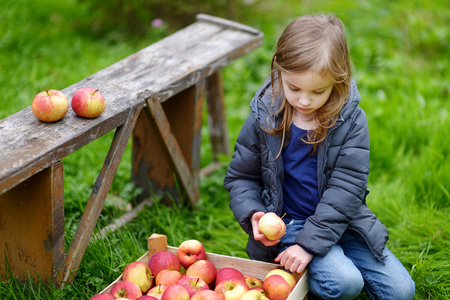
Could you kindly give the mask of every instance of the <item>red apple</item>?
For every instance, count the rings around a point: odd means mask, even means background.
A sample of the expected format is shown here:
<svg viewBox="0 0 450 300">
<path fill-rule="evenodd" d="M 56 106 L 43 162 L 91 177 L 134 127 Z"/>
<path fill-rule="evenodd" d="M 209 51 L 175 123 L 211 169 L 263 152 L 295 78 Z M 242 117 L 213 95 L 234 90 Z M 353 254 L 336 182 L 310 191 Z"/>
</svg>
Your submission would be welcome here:
<svg viewBox="0 0 450 300">
<path fill-rule="evenodd" d="M 190 296 L 188 292 L 183 286 L 179 285 L 172 285 L 166 289 L 162 295 L 161 300 L 189 300 Z"/>
<path fill-rule="evenodd" d="M 144 295 L 140 297 L 136 300 L 158 300 L 158 298 L 152 296 Z"/>
<path fill-rule="evenodd" d="M 141 262 L 132 262 L 126 266 L 123 272 L 123 281 L 127 281 L 135 283 L 141 289 L 142 293 L 146 293 L 151 287 L 153 283 L 153 278 L 150 268 L 145 264 Z"/>
<path fill-rule="evenodd" d="M 193 240 L 187 240 L 181 243 L 177 251 L 177 256 L 182 265 L 187 269 L 192 264 L 197 261 L 206 259 L 206 253 L 203 245 L 200 241 L 192 239 Z"/>
<path fill-rule="evenodd" d="M 241 300 L 269 300 L 269 299 L 265 293 L 264 291 L 254 290 L 251 289 L 243 294 L 240 299 Z"/>
<path fill-rule="evenodd" d="M 224 267 L 226 268 L 221 268 L 217 269 L 216 280 L 215 284 L 217 285 L 217 284 L 223 280 L 230 279 L 236 279 L 243 280 L 245 283 L 245 276 L 238 270 L 234 268 L 228 267 Z"/>
<path fill-rule="evenodd" d="M 164 269 L 180 271 L 181 265 L 177 255 L 169 251 L 165 250 L 161 250 L 152 255 L 150 259 L 148 264 L 150 268 L 153 275 L 157 276 L 160 271 Z"/>
<path fill-rule="evenodd" d="M 259 279 L 253 276 L 245 276 L 244 279 L 247 284 L 250 287 L 248 288 L 258 287 L 262 287 L 262 281 Z"/>
<path fill-rule="evenodd" d="M 100 293 L 102 294 L 97 294 L 91 297 L 89 300 L 113 300 L 117 299 L 111 294 L 107 293 Z"/>
<path fill-rule="evenodd" d="M 261 287 L 257 286 L 253 286 L 255 287 L 250 288 L 250 290 L 256 290 L 263 293 L 268 297 L 268 295 L 266 291 L 262 288 L 262 285 Z"/>
<path fill-rule="evenodd" d="M 203 290 L 209 290 L 209 286 L 208 285 L 205 281 L 200 278 L 196 276 L 188 276 L 188 275 L 184 277 L 176 284 L 183 286 L 188 292 L 190 297 L 191 296 L 197 292 Z"/>
<path fill-rule="evenodd" d="M 217 273 L 216 268 L 213 263 L 208 260 L 204 259 L 206 260 L 200 260 L 192 264 L 186 271 L 186 275 L 189 276 L 196 276 L 201 278 L 202 279 L 209 285 L 214 282 Z"/>
<path fill-rule="evenodd" d="M 222 299 L 219 294 L 212 290 L 204 290 L 200 291 L 191 296 L 190 300 L 222 300 Z"/>
<path fill-rule="evenodd" d="M 266 278 L 270 276 L 275 274 L 280 275 L 283 277 L 290 286 L 292 291 L 294 288 L 297 282 L 296 281 L 296 280 L 292 274 L 284 270 L 280 269 L 275 269 L 270 271 L 269 271 L 265 277 Z"/>
<path fill-rule="evenodd" d="M 158 285 L 158 286 L 153 287 L 148 291 L 146 295 L 148 296 L 152 296 L 158 299 L 161 299 L 162 295 L 167 288 L 167 287 L 162 285 Z"/>
<path fill-rule="evenodd" d="M 127 298 L 131 300 L 135 300 L 142 295 L 141 289 L 135 283 L 126 281 L 121 281 L 112 287 L 110 294 L 111 294 L 116 298 Z"/>
<path fill-rule="evenodd" d="M 225 300 L 231 300 L 240 299 L 240 298 L 245 292 L 249 290 L 249 288 L 246 282 L 242 279 L 225 279 L 216 284 L 214 291 L 216 292 Z"/>
<path fill-rule="evenodd" d="M 63 118 L 66 114 L 68 110 L 69 105 L 68 101 L 66 97 L 61 91 L 52 89 L 50 90 L 43 91 L 37 94 L 32 101 L 31 108 L 34 115 L 40 120 L 46 122 L 54 122 L 59 120 Z"/>
<path fill-rule="evenodd" d="M 165 269 L 160 271 L 156 277 L 155 282 L 156 285 L 163 285 L 168 287 L 169 286 L 176 284 L 183 276 L 179 271 L 173 270 L 169 270 Z"/>
<path fill-rule="evenodd" d="M 277 240 L 284 236 L 286 232 L 286 226 L 282 219 L 276 214 L 272 212 L 271 212 L 264 214 L 260 219 L 258 225 L 259 231 L 265 235 L 267 239 L 272 240 Z"/>
<path fill-rule="evenodd" d="M 106 105 L 105 99 L 103 95 L 96 89 L 89 87 L 84 87 L 79 89 L 73 94 L 72 101 L 72 108 L 76 114 L 82 117 L 89 118 L 93 118 L 97 117 L 102 114 L 105 109 Z"/>
<path fill-rule="evenodd" d="M 291 291 L 291 287 L 281 275 L 274 274 L 266 278 L 263 282 L 263 289 L 268 293 L 270 300 L 283 300 L 287 299 Z"/>
</svg>

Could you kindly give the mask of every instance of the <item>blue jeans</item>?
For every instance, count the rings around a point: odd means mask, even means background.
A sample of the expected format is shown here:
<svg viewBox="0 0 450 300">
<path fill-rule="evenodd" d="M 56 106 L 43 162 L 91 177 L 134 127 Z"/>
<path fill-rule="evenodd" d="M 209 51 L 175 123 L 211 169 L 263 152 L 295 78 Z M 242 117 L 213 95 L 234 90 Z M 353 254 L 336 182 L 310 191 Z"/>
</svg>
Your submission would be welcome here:
<svg viewBox="0 0 450 300">
<path fill-rule="evenodd" d="M 413 299 L 415 292 L 415 284 L 408 272 L 397 258 L 385 247 L 383 254 L 387 256 L 382 261 L 376 260 L 367 245 L 354 237 L 351 233 L 346 232 L 324 257 L 315 256 L 308 266 L 310 293 L 318 297 L 326 299 L 355 299 L 363 290 L 373 299 L 391 299 L 396 300 Z M 305 220 L 284 219 L 286 226 L 286 235 L 280 239 L 277 249 L 278 253 L 295 244 L 295 236 L 304 226 Z"/>
</svg>

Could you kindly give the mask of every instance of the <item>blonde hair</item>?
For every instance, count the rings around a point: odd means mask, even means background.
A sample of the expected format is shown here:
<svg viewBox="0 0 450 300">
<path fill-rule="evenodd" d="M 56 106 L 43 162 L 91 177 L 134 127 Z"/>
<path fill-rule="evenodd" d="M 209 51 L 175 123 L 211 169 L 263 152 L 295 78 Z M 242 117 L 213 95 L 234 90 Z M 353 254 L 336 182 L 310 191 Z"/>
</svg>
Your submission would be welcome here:
<svg viewBox="0 0 450 300">
<path fill-rule="evenodd" d="M 282 133 L 283 137 L 282 146 L 277 158 L 285 144 L 285 140 L 290 134 L 290 127 L 293 121 L 294 109 L 287 101 L 283 93 L 281 72 L 301 73 L 309 70 L 313 70 L 322 76 L 326 77 L 333 82 L 333 89 L 327 102 L 319 109 L 315 119 L 317 128 L 308 132 L 305 142 L 313 146 L 313 153 L 317 150 L 318 144 L 325 139 L 329 128 L 334 125 L 349 95 L 351 74 L 351 67 L 343 22 L 333 15 L 312 15 L 298 17 L 289 24 L 278 39 L 277 47 L 271 63 L 271 73 L 273 105 L 277 99 L 283 101 L 277 113 L 283 112 L 281 125 L 274 129 L 269 123 L 270 128 L 269 133 L 276 134 Z"/>
</svg>

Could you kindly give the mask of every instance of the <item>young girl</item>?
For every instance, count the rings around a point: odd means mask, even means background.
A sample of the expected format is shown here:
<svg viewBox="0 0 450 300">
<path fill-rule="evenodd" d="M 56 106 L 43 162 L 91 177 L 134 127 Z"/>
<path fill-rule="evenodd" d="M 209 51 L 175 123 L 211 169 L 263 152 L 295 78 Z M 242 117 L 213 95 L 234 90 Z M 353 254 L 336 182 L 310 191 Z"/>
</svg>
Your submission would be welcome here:
<svg viewBox="0 0 450 300">
<path fill-rule="evenodd" d="M 251 113 L 246 120 L 238 137 L 234 154 L 225 178 L 225 186 L 231 195 L 230 207 L 241 226 L 249 236 L 247 251 L 251 259 L 280 263 L 288 271 L 301 273 L 306 267 L 309 272 L 309 286 L 311 294 L 326 299 L 352 299 L 358 296 L 363 289 L 374 299 L 413 299 L 416 286 L 405 268 L 384 245 L 388 239 L 386 228 L 366 206 L 367 186 L 369 167 L 369 139 L 368 126 L 364 111 L 359 106 L 360 96 L 351 75 L 351 68 L 343 23 L 333 15 L 312 15 L 297 18 L 289 24 L 280 37 L 271 64 L 271 75 L 261 87 L 251 102 Z M 277 241 L 269 241 L 258 229 L 259 219 L 267 212 L 274 212 L 281 216 L 285 214 L 286 235 Z"/>
</svg>

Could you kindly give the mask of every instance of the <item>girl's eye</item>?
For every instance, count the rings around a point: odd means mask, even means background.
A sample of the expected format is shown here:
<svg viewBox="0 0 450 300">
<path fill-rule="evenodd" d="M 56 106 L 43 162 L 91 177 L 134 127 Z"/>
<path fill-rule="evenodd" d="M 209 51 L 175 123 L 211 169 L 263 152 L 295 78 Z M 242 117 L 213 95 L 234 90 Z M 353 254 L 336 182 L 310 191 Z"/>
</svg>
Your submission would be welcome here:
<svg viewBox="0 0 450 300">
<path fill-rule="evenodd" d="M 316 95 L 320 95 L 324 93 L 324 91 L 319 91 L 321 92 L 314 91 L 315 96 Z"/>
<path fill-rule="evenodd" d="M 289 86 L 289 89 L 294 92 L 296 92 L 300 90 L 300 89 L 293 87 Z"/>
</svg>

